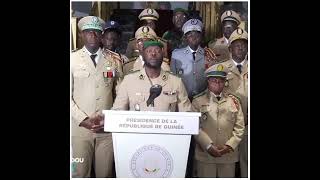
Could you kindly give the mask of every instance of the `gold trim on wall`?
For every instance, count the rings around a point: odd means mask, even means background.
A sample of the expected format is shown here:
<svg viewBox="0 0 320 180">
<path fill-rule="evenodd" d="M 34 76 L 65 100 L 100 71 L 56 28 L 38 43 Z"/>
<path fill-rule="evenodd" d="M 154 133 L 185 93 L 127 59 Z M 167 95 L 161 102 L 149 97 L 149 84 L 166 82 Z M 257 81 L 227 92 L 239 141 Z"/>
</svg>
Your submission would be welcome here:
<svg viewBox="0 0 320 180">
<path fill-rule="evenodd" d="M 196 2 L 196 10 L 199 11 L 200 14 L 198 14 L 202 17 L 204 25 L 205 34 L 205 38 L 208 39 L 214 39 L 219 36 L 220 30 L 219 32 L 220 27 L 219 20 L 219 10 L 220 4 L 217 2 Z"/>
</svg>

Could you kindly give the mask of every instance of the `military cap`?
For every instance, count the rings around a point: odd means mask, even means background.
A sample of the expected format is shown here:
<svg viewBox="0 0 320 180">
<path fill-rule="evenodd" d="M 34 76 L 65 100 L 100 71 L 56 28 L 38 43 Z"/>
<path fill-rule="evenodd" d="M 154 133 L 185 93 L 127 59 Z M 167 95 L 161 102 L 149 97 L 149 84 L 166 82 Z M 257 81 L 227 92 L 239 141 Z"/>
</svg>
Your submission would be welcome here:
<svg viewBox="0 0 320 180">
<path fill-rule="evenodd" d="M 206 75 L 207 78 L 212 77 L 221 77 L 225 78 L 227 77 L 228 69 L 225 65 L 221 64 L 216 64 L 211 66 L 205 71 Z"/>
<path fill-rule="evenodd" d="M 161 48 L 163 47 L 163 44 L 161 42 L 152 40 L 153 41 L 145 41 L 143 44 L 144 48 L 146 48 L 150 46 L 157 46 Z"/>
<path fill-rule="evenodd" d="M 135 33 L 135 37 L 138 41 L 138 39 L 147 38 L 152 39 L 156 39 L 157 36 L 153 29 L 147 26 L 143 26 L 139 28 Z"/>
<path fill-rule="evenodd" d="M 238 25 L 240 24 L 241 20 L 240 15 L 234 11 L 230 10 L 228 10 L 224 12 L 221 17 L 221 22 L 229 20 L 231 21 L 235 21 L 237 24 Z"/>
<path fill-rule="evenodd" d="M 118 22 L 114 21 L 108 21 L 105 23 L 104 30 L 111 29 L 115 29 L 120 30 L 120 24 Z"/>
<path fill-rule="evenodd" d="M 187 17 L 188 15 L 188 14 L 187 10 L 186 10 L 182 8 L 175 8 L 173 12 L 173 14 L 178 13 L 176 12 L 181 12 L 185 14 Z"/>
<path fill-rule="evenodd" d="M 137 17 L 141 20 L 145 20 L 149 19 L 158 21 L 157 20 L 159 19 L 159 15 L 156 10 L 149 8 L 145 9 L 140 13 L 141 14 Z"/>
<path fill-rule="evenodd" d="M 201 21 L 198 19 L 191 19 L 186 22 L 185 23 L 182 28 L 182 29 L 185 35 L 187 32 L 194 31 L 198 31 L 202 32 L 203 25 Z"/>
<path fill-rule="evenodd" d="M 229 45 L 234 41 L 238 39 L 241 39 L 248 40 L 248 33 L 244 30 L 238 27 L 235 31 L 232 31 L 234 32 L 230 35 L 229 40 Z"/>
<path fill-rule="evenodd" d="M 86 16 L 79 20 L 78 24 L 78 28 L 82 31 L 88 29 L 94 29 L 98 30 L 103 31 L 103 28 L 105 23 L 101 18 L 94 16 Z"/>
</svg>

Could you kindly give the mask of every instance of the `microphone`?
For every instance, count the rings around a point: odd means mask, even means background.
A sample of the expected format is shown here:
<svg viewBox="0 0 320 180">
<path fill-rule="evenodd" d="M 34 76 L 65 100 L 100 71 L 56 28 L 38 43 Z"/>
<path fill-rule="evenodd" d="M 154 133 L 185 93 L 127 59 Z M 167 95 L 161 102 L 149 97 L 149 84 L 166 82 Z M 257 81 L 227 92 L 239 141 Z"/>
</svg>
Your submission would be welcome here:
<svg viewBox="0 0 320 180">
<path fill-rule="evenodd" d="M 151 104 L 152 107 L 154 107 L 154 99 L 158 97 L 161 94 L 162 90 L 162 86 L 157 84 L 153 85 L 152 85 L 150 89 L 150 93 L 149 97 L 147 101 L 147 107 Z"/>
</svg>

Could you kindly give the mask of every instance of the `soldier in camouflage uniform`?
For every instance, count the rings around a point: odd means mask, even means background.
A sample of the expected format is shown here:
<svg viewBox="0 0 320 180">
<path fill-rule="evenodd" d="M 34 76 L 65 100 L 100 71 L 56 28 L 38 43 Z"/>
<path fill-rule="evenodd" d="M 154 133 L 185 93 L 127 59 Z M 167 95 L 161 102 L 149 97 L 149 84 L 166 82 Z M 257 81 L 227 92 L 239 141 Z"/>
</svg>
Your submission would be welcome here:
<svg viewBox="0 0 320 180">
<path fill-rule="evenodd" d="M 169 52 L 174 51 L 172 50 L 182 48 L 186 46 L 187 46 L 187 44 L 184 39 L 183 37 L 183 33 L 182 28 L 183 24 L 188 20 L 188 15 L 187 11 L 181 8 L 176 8 L 174 11 L 173 17 L 172 20 L 174 27 L 173 29 L 167 31 L 163 34 L 162 38 L 168 41 L 169 47 Z"/>
</svg>

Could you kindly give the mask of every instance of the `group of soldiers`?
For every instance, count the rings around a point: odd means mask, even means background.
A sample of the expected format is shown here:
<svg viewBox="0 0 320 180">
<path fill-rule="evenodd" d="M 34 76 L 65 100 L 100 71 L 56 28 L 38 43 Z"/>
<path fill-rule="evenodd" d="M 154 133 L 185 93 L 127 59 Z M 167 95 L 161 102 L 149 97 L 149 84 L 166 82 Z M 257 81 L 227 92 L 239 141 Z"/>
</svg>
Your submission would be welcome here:
<svg viewBox="0 0 320 180">
<path fill-rule="evenodd" d="M 82 48 L 71 53 L 72 94 L 71 98 L 72 106 L 72 158 L 83 158 L 83 162 L 72 163 L 72 177 L 114 177 L 114 159 L 111 133 L 103 132 L 104 122 L 103 110 L 155 111 L 170 112 L 201 112 L 199 135 L 194 136 L 195 144 L 190 146 L 195 151 L 188 156 L 193 160 L 188 163 L 189 171 L 193 171 L 191 177 L 235 177 L 236 162 L 240 162 L 241 177 L 248 177 L 248 77 L 248 35 L 246 31 L 238 26 L 241 22 L 239 14 L 231 10 L 224 12 L 221 17 L 223 37 L 209 43 L 208 47 L 201 47 L 203 39 L 203 22 L 198 18 L 189 18 L 186 10 L 179 8 L 174 10 L 172 21 L 175 27 L 165 32 L 161 38 L 155 33 L 156 25 L 159 16 L 155 9 L 147 9 L 142 11 L 139 17 L 142 25 L 135 33 L 135 37 L 129 41 L 125 55 L 120 53 L 117 48 L 121 39 L 121 29 L 119 23 L 115 21 L 104 22 L 101 18 L 93 16 L 86 16 L 79 20 L 78 25 L 84 45 Z M 156 97 L 150 98 L 150 88 L 158 92 Z"/>
</svg>

